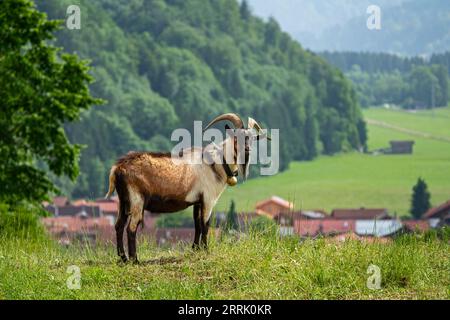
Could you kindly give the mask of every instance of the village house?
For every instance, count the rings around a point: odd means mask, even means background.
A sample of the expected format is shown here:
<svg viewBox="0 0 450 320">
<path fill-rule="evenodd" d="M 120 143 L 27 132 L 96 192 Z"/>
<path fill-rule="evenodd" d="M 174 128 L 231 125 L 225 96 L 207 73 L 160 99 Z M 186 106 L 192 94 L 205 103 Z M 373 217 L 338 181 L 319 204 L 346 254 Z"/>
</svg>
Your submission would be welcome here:
<svg viewBox="0 0 450 320">
<path fill-rule="evenodd" d="M 272 196 L 271 198 L 261 201 L 256 204 L 256 214 L 263 215 L 268 217 L 273 218 L 281 212 L 285 212 L 292 211 L 294 207 L 293 203 L 281 198 L 277 196 Z"/>
<path fill-rule="evenodd" d="M 432 226 L 435 227 L 441 227 L 446 225 L 450 225 L 450 200 L 448 200 L 440 205 L 432 208 L 427 211 L 423 216 L 423 219 L 427 219 Z"/>
<path fill-rule="evenodd" d="M 69 204 L 62 206 L 52 204 L 47 205 L 43 208 L 55 217 L 65 217 L 63 216 L 73 217 L 98 218 L 102 216 L 102 212 L 98 206 L 86 205 L 75 205 Z"/>
<path fill-rule="evenodd" d="M 333 219 L 329 218 L 319 219 L 306 219 L 298 218 L 293 221 L 293 232 L 301 237 L 307 237 L 328 236 L 332 236 L 346 233 L 355 231 L 355 220 L 349 219 L 348 220 L 344 219 Z"/>
<path fill-rule="evenodd" d="M 108 218 L 104 217 L 89 218 L 85 218 L 78 216 L 59 216 L 55 217 L 50 217 L 42 218 L 42 222 L 48 231 L 60 244 L 69 245 L 78 242 L 96 244 L 105 242 L 112 239 L 110 230 L 113 229 Z"/>
<path fill-rule="evenodd" d="M 368 219 L 390 219 L 392 218 L 388 213 L 387 209 L 383 208 L 368 208 L 360 207 L 362 208 L 342 209 L 336 209 L 332 210 L 330 217 L 334 219 L 357 219 L 361 220 Z"/>
<path fill-rule="evenodd" d="M 410 140 L 401 141 L 393 140 L 391 141 L 390 142 L 390 149 L 388 153 L 393 154 L 411 154 L 413 153 L 413 149 L 414 141 Z"/>
</svg>

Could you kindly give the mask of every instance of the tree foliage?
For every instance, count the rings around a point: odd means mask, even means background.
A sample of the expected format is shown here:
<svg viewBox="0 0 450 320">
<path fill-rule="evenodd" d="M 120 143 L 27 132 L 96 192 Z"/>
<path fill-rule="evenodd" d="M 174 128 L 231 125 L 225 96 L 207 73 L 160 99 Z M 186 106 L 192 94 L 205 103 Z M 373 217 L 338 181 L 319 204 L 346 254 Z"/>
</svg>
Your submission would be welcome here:
<svg viewBox="0 0 450 320">
<path fill-rule="evenodd" d="M 230 204 L 230 207 L 226 217 L 225 225 L 224 229 L 227 230 L 236 230 L 239 228 L 237 212 L 236 213 L 236 208 L 234 200 L 232 200 Z"/>
<path fill-rule="evenodd" d="M 305 50 L 287 34 L 283 33 L 275 20 L 265 21 L 252 15 L 247 3 L 227 0 L 180 0 L 118 1 L 108 0 L 92 1 L 47 0 L 38 2 L 38 6 L 52 18 L 61 18 L 61 12 L 70 4 L 78 4 L 82 12 L 82 30 L 61 30 L 57 35 L 57 42 L 67 50 L 93 60 L 92 74 L 97 80 L 90 88 L 95 95 L 107 99 L 108 103 L 85 113 L 80 123 L 67 125 L 70 141 L 89 145 L 82 153 L 80 162 L 81 174 L 75 187 L 62 182 L 65 191 L 73 196 L 96 197 L 104 193 L 107 185 L 106 180 L 110 166 L 122 153 L 135 149 L 152 150 L 171 149 L 170 133 L 176 128 L 192 129 L 194 120 L 208 121 L 223 112 L 236 112 L 245 117 L 251 116 L 261 121 L 265 127 L 280 129 L 280 169 L 284 171 L 292 160 L 312 159 L 321 152 L 329 154 L 347 149 L 358 149 L 366 144 L 360 132 L 364 126 L 356 96 L 349 82 L 339 70 L 329 65 L 321 58 Z M 96 180 L 105 186 L 101 191 Z M 330 121 L 336 121 L 332 128 L 328 127 Z"/>
<path fill-rule="evenodd" d="M 430 194 L 428 190 L 428 187 L 426 183 L 423 179 L 419 178 L 416 184 L 413 188 L 413 191 L 411 203 L 411 208 L 410 212 L 413 217 L 419 220 L 425 212 L 431 208 L 430 199 Z"/>
<path fill-rule="evenodd" d="M 396 104 L 408 108 L 417 108 L 446 106 L 450 99 L 449 91 L 450 63 L 450 53 L 432 55 L 429 61 L 421 57 L 401 57 L 396 55 L 384 53 L 350 52 L 324 52 L 320 54 L 328 61 L 339 68 L 352 80 L 359 100 L 362 106 L 369 106 L 385 104 Z"/>
<path fill-rule="evenodd" d="M 55 187 L 47 176 L 45 171 L 38 166 L 38 162 L 47 167 L 49 171 L 59 176 L 66 175 L 72 179 L 78 176 L 78 158 L 81 146 L 69 142 L 62 124 L 78 120 L 81 112 L 99 101 L 91 97 L 87 86 L 91 80 L 86 63 L 74 55 L 59 53 L 58 49 L 48 43 L 60 21 L 47 21 L 45 15 L 36 10 L 32 2 L 25 0 L 5 0 L 0 2 L 0 156 L 0 201 L 15 204 L 20 200 L 39 201 L 45 199 L 49 191 L 54 191 Z"/>
</svg>

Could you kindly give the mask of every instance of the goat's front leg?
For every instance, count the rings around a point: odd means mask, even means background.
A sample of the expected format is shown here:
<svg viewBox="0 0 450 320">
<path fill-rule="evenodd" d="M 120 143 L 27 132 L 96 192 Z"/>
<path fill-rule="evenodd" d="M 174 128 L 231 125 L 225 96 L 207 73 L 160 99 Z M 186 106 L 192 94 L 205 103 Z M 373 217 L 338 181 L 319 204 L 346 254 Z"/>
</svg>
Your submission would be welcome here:
<svg viewBox="0 0 450 320">
<path fill-rule="evenodd" d="M 192 246 L 193 249 L 196 250 L 199 248 L 199 243 L 201 232 L 201 222 L 200 218 L 201 212 L 201 208 L 200 204 L 195 204 L 193 207 L 193 216 L 195 229 L 194 242 Z"/>
<path fill-rule="evenodd" d="M 210 219 L 212 208 L 210 208 L 204 204 L 202 206 L 200 218 L 201 226 L 201 243 L 203 248 L 207 249 L 208 245 L 207 241 L 210 223 Z"/>
</svg>

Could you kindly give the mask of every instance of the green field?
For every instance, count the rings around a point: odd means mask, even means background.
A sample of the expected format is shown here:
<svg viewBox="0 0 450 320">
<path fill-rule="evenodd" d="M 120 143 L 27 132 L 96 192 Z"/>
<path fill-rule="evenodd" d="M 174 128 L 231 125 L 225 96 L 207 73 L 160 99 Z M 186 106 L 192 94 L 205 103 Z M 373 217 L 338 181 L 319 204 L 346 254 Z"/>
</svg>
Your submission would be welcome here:
<svg viewBox="0 0 450 320">
<path fill-rule="evenodd" d="M 450 140 L 450 107 L 445 108 L 437 108 L 430 110 L 415 112 L 417 111 L 392 110 L 388 110 L 381 108 L 372 108 L 365 110 L 364 115 L 366 119 L 370 119 L 380 121 L 403 128 L 429 134 L 438 137 L 444 137 Z"/>
<path fill-rule="evenodd" d="M 324 239 L 305 241 L 300 245 L 297 238 L 280 238 L 252 233 L 240 239 L 227 238 L 219 242 L 212 239 L 209 252 L 192 252 L 189 245 L 173 250 L 161 249 L 149 243 L 140 243 L 139 248 L 140 265 L 118 264 L 114 248 L 63 248 L 50 241 L 29 239 L 9 239 L 0 237 L 0 299 L 450 299 L 449 264 L 450 259 L 447 241 L 431 237 L 404 236 L 389 244 L 360 242 L 355 240 L 339 243 L 329 242 Z M 368 269 L 371 264 L 379 266 L 381 285 L 379 290 L 372 290 L 367 287 Z M 76 281 L 75 267 L 79 269 L 80 283 Z"/>
<path fill-rule="evenodd" d="M 253 211 L 255 203 L 272 195 L 277 195 L 293 201 L 296 209 L 322 209 L 329 210 L 340 207 L 384 207 L 399 215 L 408 215 L 412 187 L 419 177 L 425 178 L 432 196 L 432 204 L 436 205 L 450 198 L 450 142 L 437 140 L 433 137 L 450 138 L 450 107 L 430 111 L 410 112 L 382 109 L 369 109 L 364 111 L 364 117 L 394 126 L 426 134 L 430 137 L 413 135 L 376 125 L 368 125 L 369 140 L 368 144 L 369 150 L 388 147 L 389 140 L 398 139 L 415 140 L 414 155 L 375 155 L 356 153 L 340 154 L 333 156 L 322 156 L 313 161 L 292 163 L 289 170 L 272 177 L 264 177 L 251 180 L 234 188 L 228 188 L 221 198 L 217 206 L 217 210 L 226 210 L 231 199 L 235 200 L 239 211 Z"/>
</svg>

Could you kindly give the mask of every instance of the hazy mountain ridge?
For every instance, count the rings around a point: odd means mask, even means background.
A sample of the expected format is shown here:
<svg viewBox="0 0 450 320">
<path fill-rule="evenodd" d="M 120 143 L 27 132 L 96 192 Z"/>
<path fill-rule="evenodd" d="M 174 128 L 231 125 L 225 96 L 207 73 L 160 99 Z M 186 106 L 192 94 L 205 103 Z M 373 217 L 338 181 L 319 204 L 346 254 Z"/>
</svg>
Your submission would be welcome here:
<svg viewBox="0 0 450 320">
<path fill-rule="evenodd" d="M 349 0 L 344 2 L 338 1 L 295 1 L 291 0 L 279 1 L 290 5 L 275 8 L 275 4 L 270 5 L 260 0 L 251 0 L 255 13 L 264 16 L 269 16 L 271 11 L 280 22 L 281 27 L 291 34 L 306 47 L 314 51 L 332 50 L 341 51 L 363 51 L 396 53 L 404 55 L 429 55 L 433 53 L 450 50 L 450 1 L 444 0 L 431 0 L 427 1 L 419 0 L 389 1 L 355 1 Z M 367 29 L 366 23 L 369 16 L 366 12 L 367 7 L 372 4 L 377 5 L 381 8 L 381 30 L 371 30 Z"/>
</svg>

